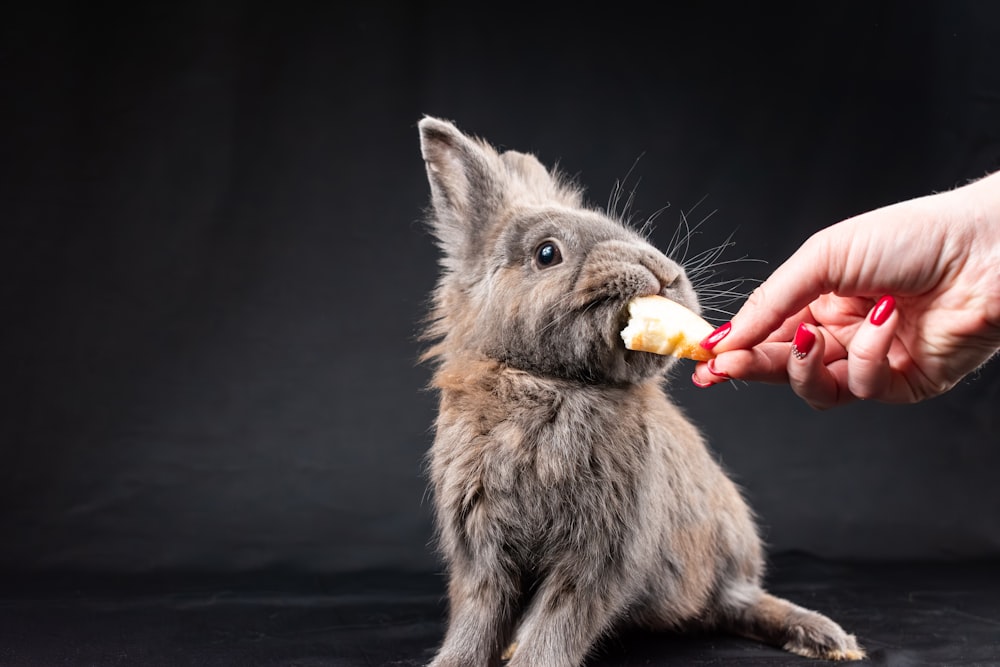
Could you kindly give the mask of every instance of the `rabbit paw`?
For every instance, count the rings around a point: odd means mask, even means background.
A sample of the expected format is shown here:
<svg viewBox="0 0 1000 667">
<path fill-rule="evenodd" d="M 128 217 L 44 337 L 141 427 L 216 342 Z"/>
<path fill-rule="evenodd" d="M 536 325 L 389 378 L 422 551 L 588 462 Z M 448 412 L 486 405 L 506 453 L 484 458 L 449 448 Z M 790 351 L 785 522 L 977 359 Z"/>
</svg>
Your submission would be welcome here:
<svg viewBox="0 0 1000 667">
<path fill-rule="evenodd" d="M 505 650 L 501 656 L 501 660 L 505 661 L 509 661 L 513 656 L 518 647 L 518 641 L 513 641 Z"/>
<path fill-rule="evenodd" d="M 833 621 L 815 612 L 802 611 L 788 619 L 786 630 L 788 639 L 783 648 L 788 651 L 805 657 L 829 660 L 844 661 L 862 660 L 866 657 L 863 649 L 859 646 L 855 637 L 847 633 Z"/>
</svg>

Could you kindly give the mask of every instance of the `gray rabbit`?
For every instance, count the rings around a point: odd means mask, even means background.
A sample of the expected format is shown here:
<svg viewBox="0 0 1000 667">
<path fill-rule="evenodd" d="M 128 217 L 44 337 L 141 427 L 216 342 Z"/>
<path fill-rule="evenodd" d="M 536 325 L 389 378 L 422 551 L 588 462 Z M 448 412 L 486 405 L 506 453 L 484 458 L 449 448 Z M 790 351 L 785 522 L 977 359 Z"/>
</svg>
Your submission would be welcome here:
<svg viewBox="0 0 1000 667">
<path fill-rule="evenodd" d="M 804 656 L 840 660 L 863 658 L 855 638 L 829 619 L 762 590 L 763 551 L 752 515 L 738 490 L 707 451 L 701 435 L 664 393 L 665 375 L 674 358 L 626 350 L 620 337 L 627 302 L 635 296 L 661 294 L 699 311 L 698 298 L 684 270 L 627 225 L 583 204 L 582 193 L 529 154 L 497 150 L 442 120 L 426 117 L 418 125 L 431 192 L 430 224 L 442 250 L 441 270 L 427 327 L 429 346 L 424 358 L 434 364 L 433 386 L 441 398 L 429 464 L 440 548 L 448 568 L 449 622 L 432 667 L 480 667 L 497 664 L 513 640 L 510 667 L 576 667 L 601 636 L 626 623 L 673 631 L 698 628 L 720 629 L 771 644 Z"/>
</svg>

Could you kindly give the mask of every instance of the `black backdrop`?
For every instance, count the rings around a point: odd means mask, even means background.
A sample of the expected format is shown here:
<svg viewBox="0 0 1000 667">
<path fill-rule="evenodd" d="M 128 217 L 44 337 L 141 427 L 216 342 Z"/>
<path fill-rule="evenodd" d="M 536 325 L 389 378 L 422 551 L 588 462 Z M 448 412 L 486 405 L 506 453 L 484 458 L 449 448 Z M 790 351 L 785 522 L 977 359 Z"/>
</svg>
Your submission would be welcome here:
<svg viewBox="0 0 1000 667">
<path fill-rule="evenodd" d="M 664 246 L 683 216 L 704 223 L 692 240 L 692 255 L 734 238 L 723 259 L 762 259 L 727 265 L 726 277 L 761 278 L 818 228 L 869 208 L 951 187 L 1000 167 L 1000 7 L 991 3 L 854 2 L 724 7 L 712 2 L 647 11 L 623 2 L 594 8 L 446 3 L 205 3 L 96 8 L 79 4 L 6 8 L 0 26 L 0 202 L 3 318 L 0 435 L 0 568 L 121 572 L 168 570 L 344 572 L 365 569 L 423 570 L 435 567 L 422 464 L 435 408 L 415 337 L 436 270 L 436 251 L 420 220 L 428 195 L 415 124 L 423 114 L 443 116 L 505 148 L 527 150 L 577 176 L 596 205 L 604 205 L 619 179 L 634 193 L 633 214 L 640 221 L 664 206 L 653 239 Z M 1000 364 L 992 363 L 946 396 L 917 406 L 855 405 L 826 413 L 812 412 L 782 387 L 733 384 L 699 392 L 679 370 L 671 392 L 708 434 L 715 452 L 747 492 L 771 548 L 842 558 L 953 558 L 1000 555 Z"/>
</svg>

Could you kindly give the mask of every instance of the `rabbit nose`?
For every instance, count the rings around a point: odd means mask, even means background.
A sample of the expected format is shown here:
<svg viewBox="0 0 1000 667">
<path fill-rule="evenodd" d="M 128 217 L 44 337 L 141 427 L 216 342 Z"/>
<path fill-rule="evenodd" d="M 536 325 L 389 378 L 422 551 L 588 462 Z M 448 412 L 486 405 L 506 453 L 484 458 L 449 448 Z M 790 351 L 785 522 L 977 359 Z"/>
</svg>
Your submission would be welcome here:
<svg viewBox="0 0 1000 667">
<path fill-rule="evenodd" d="M 639 258 L 639 263 L 654 275 L 660 286 L 659 293 L 664 296 L 666 291 L 675 284 L 681 275 L 681 270 L 675 263 L 671 261 L 664 255 L 658 251 L 653 249 L 642 249 Z"/>
</svg>

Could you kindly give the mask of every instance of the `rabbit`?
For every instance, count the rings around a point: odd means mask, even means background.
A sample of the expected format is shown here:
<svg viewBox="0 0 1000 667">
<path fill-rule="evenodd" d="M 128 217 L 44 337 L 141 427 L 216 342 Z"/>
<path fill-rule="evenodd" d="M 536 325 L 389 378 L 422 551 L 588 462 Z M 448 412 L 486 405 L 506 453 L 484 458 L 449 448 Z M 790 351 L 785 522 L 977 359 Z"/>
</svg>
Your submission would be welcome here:
<svg viewBox="0 0 1000 667">
<path fill-rule="evenodd" d="M 762 590 L 763 549 L 753 517 L 740 492 L 710 454 L 701 434 L 665 393 L 666 376 L 675 358 L 626 350 L 619 334 L 626 321 L 626 305 L 633 297 L 660 294 L 700 313 L 697 295 L 683 269 L 624 222 L 583 204 L 583 191 L 530 154 L 499 150 L 442 119 L 426 116 L 417 123 L 430 188 L 429 225 L 441 249 L 440 272 L 428 309 L 423 360 L 433 366 L 431 384 L 439 400 L 427 470 L 436 521 L 436 542 L 447 568 L 448 624 L 432 667 L 479 667 L 496 665 L 509 656 L 509 666 L 574 667 L 581 664 L 599 639 L 628 623 L 665 631 L 708 629 L 736 633 L 807 657 L 842 660 L 864 657 L 856 640 L 832 620 Z"/>
</svg>

